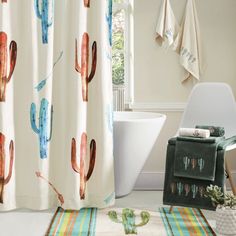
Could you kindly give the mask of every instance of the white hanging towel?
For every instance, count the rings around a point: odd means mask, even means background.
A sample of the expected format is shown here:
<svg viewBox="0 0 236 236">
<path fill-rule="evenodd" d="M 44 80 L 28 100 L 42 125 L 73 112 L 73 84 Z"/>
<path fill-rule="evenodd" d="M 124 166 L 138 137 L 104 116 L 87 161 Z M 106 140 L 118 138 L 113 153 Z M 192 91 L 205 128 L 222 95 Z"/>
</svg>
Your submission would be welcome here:
<svg viewBox="0 0 236 236">
<path fill-rule="evenodd" d="M 180 56 L 180 64 L 184 67 L 186 71 L 186 75 L 182 81 L 182 82 L 193 77 L 199 80 L 202 73 L 204 65 L 202 53 L 202 48 L 200 34 L 199 23 L 195 4 L 195 0 L 188 0 L 186 5 L 185 16 L 181 25 L 180 30 L 176 38 L 174 43 L 173 48 Z"/>
<path fill-rule="evenodd" d="M 179 29 L 179 26 L 177 22 L 170 4 L 169 0 L 163 0 L 159 18 L 157 24 L 156 31 L 157 35 L 156 39 L 158 43 L 162 46 L 165 45 L 169 46 L 172 45 L 177 34 Z"/>
</svg>

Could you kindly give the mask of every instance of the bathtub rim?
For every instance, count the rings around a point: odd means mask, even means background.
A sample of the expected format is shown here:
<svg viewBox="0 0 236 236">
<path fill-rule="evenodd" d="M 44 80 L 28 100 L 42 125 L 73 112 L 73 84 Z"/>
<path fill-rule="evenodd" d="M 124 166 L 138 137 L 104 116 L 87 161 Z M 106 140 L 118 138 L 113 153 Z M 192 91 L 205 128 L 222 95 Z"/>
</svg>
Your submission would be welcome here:
<svg viewBox="0 0 236 236">
<path fill-rule="evenodd" d="M 157 112 L 147 112 L 143 111 L 139 112 L 135 111 L 114 111 L 114 117 L 113 121 L 114 123 L 123 122 L 137 122 L 158 121 L 162 120 L 165 121 L 167 117 L 165 114 Z M 125 117 L 121 119 L 117 118 L 116 115 L 117 114 L 132 114 L 130 113 L 134 114 L 139 115 L 137 114 L 147 115 L 147 114 L 151 116 L 147 117 L 134 117 L 136 118 L 129 117 Z"/>
</svg>

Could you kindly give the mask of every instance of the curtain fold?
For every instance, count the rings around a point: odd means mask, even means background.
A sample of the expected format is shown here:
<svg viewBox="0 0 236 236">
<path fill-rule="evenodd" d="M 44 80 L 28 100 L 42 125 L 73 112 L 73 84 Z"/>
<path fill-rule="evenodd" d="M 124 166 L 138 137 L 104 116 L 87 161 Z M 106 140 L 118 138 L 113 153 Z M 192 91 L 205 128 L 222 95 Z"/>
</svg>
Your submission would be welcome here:
<svg viewBox="0 0 236 236">
<path fill-rule="evenodd" d="M 9 0 L 4 2 L 0 0 L 0 142 L 0 210 L 9 210 L 23 207 L 42 210 L 60 205 L 65 208 L 78 209 L 85 207 L 107 207 L 114 203 L 113 137 L 112 120 L 112 92 L 111 47 L 110 43 L 111 33 L 111 17 L 110 12 L 112 0 L 91 1 L 87 0 L 65 0 L 61 1 L 49 0 Z"/>
</svg>

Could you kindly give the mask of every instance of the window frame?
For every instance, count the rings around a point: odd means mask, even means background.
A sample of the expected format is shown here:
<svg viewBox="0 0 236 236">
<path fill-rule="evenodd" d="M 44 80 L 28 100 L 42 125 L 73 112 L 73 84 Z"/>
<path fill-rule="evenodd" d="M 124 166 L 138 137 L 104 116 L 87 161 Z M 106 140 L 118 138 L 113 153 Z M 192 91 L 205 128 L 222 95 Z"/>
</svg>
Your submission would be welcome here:
<svg viewBox="0 0 236 236">
<path fill-rule="evenodd" d="M 124 15 L 125 19 L 124 24 L 124 49 L 122 50 L 124 54 L 124 84 L 122 85 L 117 85 L 113 84 L 113 87 L 124 87 L 125 89 L 125 107 L 128 109 L 133 100 L 133 89 L 131 75 L 131 49 L 130 45 L 131 39 L 131 31 L 130 33 L 131 26 L 130 28 L 131 20 L 131 5 L 129 0 L 124 0 L 124 2 L 122 3 L 117 3 L 113 2 L 113 7 L 112 14 L 115 14 L 117 11 L 124 10 Z"/>
</svg>

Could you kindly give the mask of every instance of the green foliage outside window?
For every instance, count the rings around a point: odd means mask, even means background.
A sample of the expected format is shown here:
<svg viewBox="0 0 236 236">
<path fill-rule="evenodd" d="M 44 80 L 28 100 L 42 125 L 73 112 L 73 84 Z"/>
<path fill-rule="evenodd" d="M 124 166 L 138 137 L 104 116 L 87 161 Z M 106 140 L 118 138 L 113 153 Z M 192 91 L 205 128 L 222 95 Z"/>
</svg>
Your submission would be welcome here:
<svg viewBox="0 0 236 236">
<path fill-rule="evenodd" d="M 124 72 L 125 74 L 124 67 L 124 62 L 125 58 L 124 53 L 124 34 L 125 18 L 125 14 L 124 10 L 120 10 L 114 13 L 113 14 L 113 22 L 112 27 L 113 25 L 112 42 L 112 74 L 113 84 L 118 85 L 123 85 L 124 83 Z M 121 0 L 115 0 L 114 3 L 119 3 L 124 2 Z"/>
</svg>

